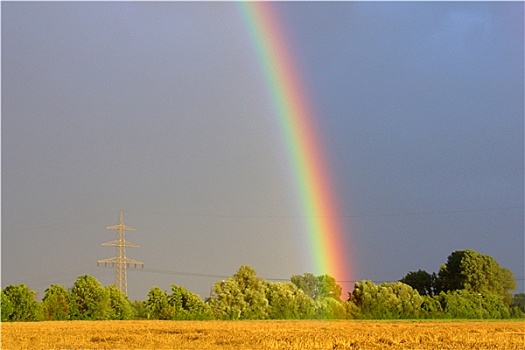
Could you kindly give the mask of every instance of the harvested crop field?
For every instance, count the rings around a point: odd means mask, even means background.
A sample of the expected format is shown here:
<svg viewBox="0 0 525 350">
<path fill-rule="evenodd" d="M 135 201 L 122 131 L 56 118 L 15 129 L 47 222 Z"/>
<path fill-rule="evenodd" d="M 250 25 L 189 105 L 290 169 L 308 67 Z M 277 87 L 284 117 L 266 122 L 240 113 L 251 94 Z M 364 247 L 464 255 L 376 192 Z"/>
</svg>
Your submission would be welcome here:
<svg viewBox="0 0 525 350">
<path fill-rule="evenodd" d="M 384 321 L 67 321 L 55 322 L 17 323 L 2 323 L 2 349 L 386 349 L 523 349 L 525 344 L 525 322 L 496 321 L 492 322 L 474 321 L 457 322 L 405 321 L 388 322 Z"/>
</svg>

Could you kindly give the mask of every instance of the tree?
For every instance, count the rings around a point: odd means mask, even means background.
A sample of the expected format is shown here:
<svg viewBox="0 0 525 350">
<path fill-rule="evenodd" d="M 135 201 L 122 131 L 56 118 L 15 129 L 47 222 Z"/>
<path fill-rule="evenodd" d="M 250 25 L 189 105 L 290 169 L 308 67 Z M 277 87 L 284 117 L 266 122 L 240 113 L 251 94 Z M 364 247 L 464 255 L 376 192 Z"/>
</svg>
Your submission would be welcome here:
<svg viewBox="0 0 525 350">
<path fill-rule="evenodd" d="M 435 289 L 436 273 L 431 274 L 423 270 L 419 270 L 415 272 L 410 272 L 404 277 L 399 281 L 408 285 L 417 290 L 420 295 L 426 295 L 430 296 L 434 295 Z"/>
<path fill-rule="evenodd" d="M 72 319 L 83 320 L 106 320 L 110 312 L 110 301 L 108 292 L 94 276 L 85 275 L 77 278 L 71 291 L 72 299 L 71 309 Z"/>
<path fill-rule="evenodd" d="M 326 298 L 332 298 L 338 301 L 342 300 L 341 299 L 342 288 L 338 285 L 333 277 L 328 275 L 322 275 L 317 277 L 317 299 Z"/>
<path fill-rule="evenodd" d="M 236 320 L 241 319 L 241 315 L 246 306 L 243 293 L 240 289 L 237 281 L 231 278 L 225 279 L 227 280 L 217 281 L 214 285 L 210 297 L 206 302 L 211 308 L 215 318 L 229 320 Z"/>
<path fill-rule="evenodd" d="M 520 318 L 524 318 L 525 316 L 525 293 L 518 293 L 513 296 L 511 304 L 511 312 L 513 317 Z"/>
<path fill-rule="evenodd" d="M 495 294 L 501 297 L 507 306 L 510 305 L 512 297 L 509 291 L 515 289 L 516 285 L 514 279 L 513 274 L 509 269 L 500 267 L 496 260 L 488 255 L 484 255 L 472 250 L 462 250 L 453 252 L 447 259 L 447 263 L 441 266 L 436 283 L 437 289 L 444 292 L 464 289 L 465 290 L 472 293 L 491 294 Z"/>
<path fill-rule="evenodd" d="M 421 305 L 420 317 L 427 319 L 440 319 L 445 317 L 443 309 L 438 296 L 432 296 L 425 295 L 423 298 L 423 302 Z"/>
<path fill-rule="evenodd" d="M 299 289 L 303 290 L 304 293 L 312 299 L 316 299 L 318 287 L 318 282 L 317 277 L 310 273 L 304 273 L 304 276 L 299 275 L 295 275 L 291 277 L 291 282 L 296 285 Z"/>
<path fill-rule="evenodd" d="M 11 302 L 8 297 L 5 293 L 4 290 L 1 290 L 1 303 L 0 307 L 1 315 L 1 321 L 4 322 L 9 321 L 11 316 L 12 315 L 14 310 Z"/>
<path fill-rule="evenodd" d="M 125 294 L 115 286 L 111 285 L 106 287 L 109 297 L 109 308 L 107 318 L 113 320 L 128 320 L 132 319 L 134 315 L 134 311 L 132 307 L 131 303 Z"/>
<path fill-rule="evenodd" d="M 2 297 L 2 309 L 5 302 L 6 312 L 4 317 L 4 311 L 2 311 L 2 320 L 6 319 L 8 321 L 38 321 L 42 319 L 42 313 L 41 304 L 35 299 L 36 292 L 29 289 L 24 283 L 17 286 L 10 285 L 3 290 Z"/>
<path fill-rule="evenodd" d="M 268 317 L 271 319 L 312 319 L 315 315 L 315 302 L 294 284 L 290 282 L 285 282 L 275 283 L 267 282 L 265 290 L 269 306 Z"/>
<path fill-rule="evenodd" d="M 173 319 L 180 320 L 204 320 L 213 318 L 210 306 L 204 303 L 198 295 L 187 290 L 183 287 L 172 285 L 171 288 L 172 292 L 168 297 L 168 304 L 173 308 L 174 312 Z"/>
<path fill-rule="evenodd" d="M 356 306 L 351 308 L 354 318 L 380 319 L 418 318 L 424 298 L 423 299 L 416 290 L 409 286 L 400 282 L 392 283 L 384 283 L 379 286 L 370 281 L 355 282 L 354 290 L 349 296 L 349 302 Z"/>
<path fill-rule="evenodd" d="M 322 275 L 317 277 L 310 273 L 305 273 L 303 276 L 295 275 L 291 277 L 291 282 L 294 284 L 312 299 L 317 300 L 328 297 L 340 300 L 341 296 L 342 288 L 338 285 L 333 277 L 328 275 Z"/>
<path fill-rule="evenodd" d="M 445 317 L 451 318 L 472 319 L 495 319 L 510 318 L 510 313 L 508 308 L 504 303 L 502 299 L 498 295 L 489 293 L 484 294 L 480 293 L 473 293 L 463 289 L 461 290 L 450 291 L 446 293 L 441 292 L 437 298 L 441 304 Z"/>
<path fill-rule="evenodd" d="M 148 298 L 145 302 L 147 313 L 147 318 L 150 319 L 168 320 L 172 319 L 175 312 L 174 307 L 169 304 L 167 294 L 158 287 L 154 285 L 148 294 Z"/>
<path fill-rule="evenodd" d="M 146 307 L 145 301 L 133 301 L 132 303 L 131 301 L 132 310 L 133 308 L 134 319 L 147 319 L 148 317 L 148 311 Z"/>
<path fill-rule="evenodd" d="M 344 303 L 330 296 L 330 297 L 319 298 L 314 301 L 315 305 L 315 319 L 345 319 L 349 316 L 346 308 Z"/>
<path fill-rule="evenodd" d="M 70 310 L 71 296 L 68 290 L 64 287 L 60 285 L 51 285 L 45 292 L 42 303 L 43 312 L 43 316 L 45 320 L 70 320 Z"/>
<path fill-rule="evenodd" d="M 210 297 L 207 301 L 216 317 L 223 319 L 266 319 L 268 316 L 268 301 L 265 295 L 265 285 L 262 279 L 256 275 L 256 271 L 252 268 L 243 264 L 236 273 L 231 277 L 224 281 L 216 282 L 212 290 Z"/>
</svg>

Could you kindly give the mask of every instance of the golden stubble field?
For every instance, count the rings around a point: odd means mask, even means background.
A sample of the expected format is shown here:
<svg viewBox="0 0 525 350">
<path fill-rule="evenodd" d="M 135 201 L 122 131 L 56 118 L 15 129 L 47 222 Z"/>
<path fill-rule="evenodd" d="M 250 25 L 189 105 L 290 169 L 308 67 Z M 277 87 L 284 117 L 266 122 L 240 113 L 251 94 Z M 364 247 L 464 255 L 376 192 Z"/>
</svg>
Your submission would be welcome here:
<svg viewBox="0 0 525 350">
<path fill-rule="evenodd" d="M 525 322 L 515 321 L 497 321 L 491 322 L 473 321 L 432 322 L 428 321 L 277 321 L 62 321 L 52 322 L 20 323 L 1 323 L 2 349 L 481 349 L 525 349 Z"/>
</svg>

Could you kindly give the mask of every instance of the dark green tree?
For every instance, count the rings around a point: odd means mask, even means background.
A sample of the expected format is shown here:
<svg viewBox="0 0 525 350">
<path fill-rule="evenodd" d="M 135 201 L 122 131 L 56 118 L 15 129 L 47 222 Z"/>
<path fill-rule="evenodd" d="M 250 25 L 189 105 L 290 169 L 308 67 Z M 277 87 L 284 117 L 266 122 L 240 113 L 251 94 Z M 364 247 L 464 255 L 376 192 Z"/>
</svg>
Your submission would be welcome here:
<svg viewBox="0 0 525 350">
<path fill-rule="evenodd" d="M 392 283 L 384 283 L 380 285 L 376 285 L 371 281 L 355 282 L 353 293 L 350 293 L 348 302 L 354 305 L 350 309 L 352 310 L 354 318 L 375 319 L 391 319 L 414 318 L 418 317 L 424 300 L 415 289 L 409 286 L 400 282 Z"/>
<path fill-rule="evenodd" d="M 291 282 L 296 285 L 299 289 L 303 290 L 304 293 L 312 299 L 315 299 L 318 293 L 318 280 L 316 276 L 311 273 L 304 273 L 303 277 L 302 275 L 295 275 L 291 277 Z"/>
<path fill-rule="evenodd" d="M 16 286 L 11 285 L 6 287 L 3 291 L 2 296 L 2 304 L 5 303 L 6 309 L 5 318 L 4 313 L 2 310 L 2 319 L 6 319 L 8 321 L 38 321 L 43 318 L 41 304 L 35 299 L 36 292 L 29 289 L 24 283 Z"/>
<path fill-rule="evenodd" d="M 431 296 L 425 295 L 427 296 L 423 296 L 423 302 L 421 305 L 420 318 L 429 319 L 441 319 L 445 317 L 445 315 L 441 304 L 439 300 L 439 297 L 435 296 Z"/>
<path fill-rule="evenodd" d="M 447 263 L 441 266 L 436 283 L 437 290 L 444 292 L 459 290 L 463 289 L 470 293 L 493 294 L 500 296 L 508 307 L 513 296 L 508 291 L 515 289 L 516 285 L 512 272 L 509 269 L 500 267 L 496 260 L 488 255 L 484 255 L 472 250 L 462 250 L 453 252 L 447 259 Z"/>
<path fill-rule="evenodd" d="M 512 317 L 519 318 L 525 318 L 525 293 L 518 293 L 513 296 L 511 304 L 511 311 Z"/>
<path fill-rule="evenodd" d="M 430 296 L 434 295 L 435 289 L 436 274 L 434 273 L 431 274 L 423 270 L 419 270 L 415 272 L 410 272 L 404 277 L 399 281 L 405 284 L 410 285 L 412 288 L 417 290 L 420 295 L 426 295 Z"/>
<path fill-rule="evenodd" d="M 1 290 L 1 303 L 0 307 L 1 315 L 1 322 L 5 322 L 9 321 L 12 314 L 14 310 L 11 302 L 5 293 L 4 290 Z"/>
<path fill-rule="evenodd" d="M 94 276 L 84 275 L 77 278 L 71 291 L 72 299 L 70 310 L 71 310 L 71 318 L 77 320 L 103 320 L 107 319 L 110 313 L 110 301 L 108 292 Z"/>
<path fill-rule="evenodd" d="M 42 303 L 43 312 L 43 316 L 45 320 L 70 320 L 70 311 L 71 295 L 69 291 L 64 287 L 60 285 L 52 285 L 44 291 L 45 292 Z"/>
</svg>

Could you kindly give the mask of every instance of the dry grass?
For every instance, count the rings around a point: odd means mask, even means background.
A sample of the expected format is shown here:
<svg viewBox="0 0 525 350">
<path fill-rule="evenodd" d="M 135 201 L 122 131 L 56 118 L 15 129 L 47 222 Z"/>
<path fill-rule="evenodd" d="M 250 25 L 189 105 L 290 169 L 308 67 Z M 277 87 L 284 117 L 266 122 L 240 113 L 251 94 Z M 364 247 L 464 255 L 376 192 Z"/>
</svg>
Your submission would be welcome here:
<svg viewBox="0 0 525 350">
<path fill-rule="evenodd" d="M 56 321 L 33 323 L 1 323 L 2 349 L 260 349 L 484 349 L 525 349 L 525 322 L 433 322 L 337 321 L 127 321 L 78 321 L 60 322 Z"/>
</svg>

